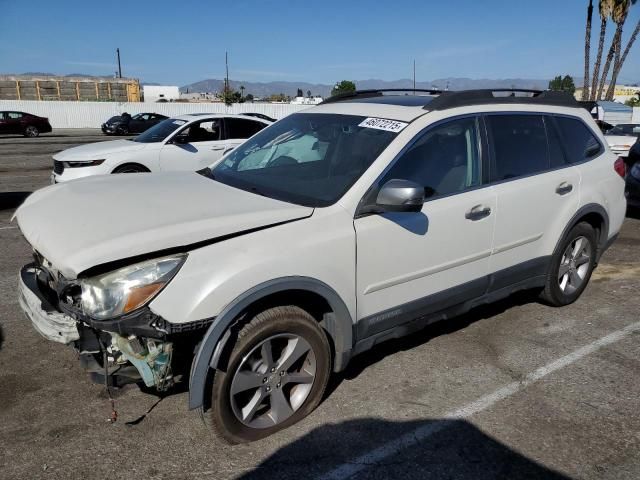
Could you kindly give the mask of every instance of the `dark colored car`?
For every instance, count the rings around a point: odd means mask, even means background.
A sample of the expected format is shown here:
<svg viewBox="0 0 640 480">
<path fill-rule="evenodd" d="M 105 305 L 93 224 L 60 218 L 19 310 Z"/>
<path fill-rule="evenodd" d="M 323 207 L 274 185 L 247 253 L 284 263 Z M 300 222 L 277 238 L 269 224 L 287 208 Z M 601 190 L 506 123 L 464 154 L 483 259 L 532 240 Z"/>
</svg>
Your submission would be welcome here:
<svg viewBox="0 0 640 480">
<path fill-rule="evenodd" d="M 112 117 L 104 123 L 101 126 L 103 133 L 110 135 L 116 135 L 139 134 L 169 117 L 155 113 L 140 113 L 132 116 L 126 112 L 121 115 Z"/>
<path fill-rule="evenodd" d="M 628 205 L 633 207 L 640 208 L 640 140 L 638 140 L 632 147 L 626 160 L 627 168 L 625 196 L 626 196 Z"/>
<path fill-rule="evenodd" d="M 27 137 L 36 137 L 41 133 L 47 133 L 53 131 L 48 118 L 40 117 L 29 113 L 14 111 L 0 111 L 0 134 L 21 134 Z"/>
<path fill-rule="evenodd" d="M 640 124 L 618 124 L 607 131 L 607 135 L 624 135 L 631 136 L 640 137 Z"/>
</svg>

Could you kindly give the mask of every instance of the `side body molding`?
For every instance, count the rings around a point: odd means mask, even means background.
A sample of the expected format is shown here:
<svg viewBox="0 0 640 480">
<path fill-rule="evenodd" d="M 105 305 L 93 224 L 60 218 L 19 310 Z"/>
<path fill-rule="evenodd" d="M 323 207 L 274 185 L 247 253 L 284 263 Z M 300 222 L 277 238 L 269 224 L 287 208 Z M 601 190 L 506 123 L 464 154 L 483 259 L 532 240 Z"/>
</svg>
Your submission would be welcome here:
<svg viewBox="0 0 640 480">
<path fill-rule="evenodd" d="M 206 333 L 195 357 L 189 387 L 189 409 L 194 409 L 202 407 L 205 401 L 207 379 L 211 368 L 215 369 L 218 365 L 219 353 L 224 347 L 224 343 L 229 339 L 228 330 L 238 316 L 252 304 L 260 299 L 273 294 L 289 290 L 308 291 L 322 296 L 328 303 L 333 311 L 321 324 L 331 337 L 335 348 L 334 365 L 334 371 L 340 371 L 344 369 L 350 357 L 353 344 L 353 321 L 348 309 L 344 302 L 336 292 L 326 284 L 313 278 L 297 276 L 292 276 L 267 281 L 252 288 L 227 305 L 223 311 L 218 315 Z"/>
</svg>

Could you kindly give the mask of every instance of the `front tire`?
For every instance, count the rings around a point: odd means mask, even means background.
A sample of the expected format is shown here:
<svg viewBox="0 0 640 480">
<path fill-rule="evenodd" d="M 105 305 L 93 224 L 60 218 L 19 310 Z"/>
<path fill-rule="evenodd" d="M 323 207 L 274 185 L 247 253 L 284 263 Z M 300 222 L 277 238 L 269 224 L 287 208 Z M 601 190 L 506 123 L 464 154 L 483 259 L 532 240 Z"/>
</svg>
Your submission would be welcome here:
<svg viewBox="0 0 640 480">
<path fill-rule="evenodd" d="M 295 306 L 274 307 L 258 314 L 239 332 L 225 371 L 216 371 L 212 385 L 211 406 L 209 417 L 216 432 L 229 443 L 241 443 L 253 441 L 266 437 L 297 422 L 313 411 L 322 399 L 330 373 L 331 364 L 329 343 L 325 334 L 317 322 L 309 313 Z"/>
<path fill-rule="evenodd" d="M 542 300 L 553 306 L 563 306 L 575 302 L 580 296 L 586 287 L 596 264 L 597 243 L 596 232 L 590 224 L 583 222 L 573 227 L 565 237 L 552 257 L 545 287 L 541 295 Z"/>
</svg>

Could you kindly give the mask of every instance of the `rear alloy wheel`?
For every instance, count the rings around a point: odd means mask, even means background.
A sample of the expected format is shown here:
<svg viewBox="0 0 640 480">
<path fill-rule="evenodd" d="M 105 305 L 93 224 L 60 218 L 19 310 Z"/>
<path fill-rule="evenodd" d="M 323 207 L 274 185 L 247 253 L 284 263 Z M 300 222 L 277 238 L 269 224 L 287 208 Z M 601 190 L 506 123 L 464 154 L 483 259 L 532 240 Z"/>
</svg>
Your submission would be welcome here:
<svg viewBox="0 0 640 480">
<path fill-rule="evenodd" d="M 24 132 L 24 136 L 27 137 L 38 137 L 40 132 L 38 128 L 34 126 L 30 125 L 25 128 Z"/>
<path fill-rule="evenodd" d="M 548 303 L 554 306 L 561 306 L 569 304 L 577 300 L 586 287 L 595 266 L 597 246 L 596 234 L 592 226 L 586 223 L 580 223 L 573 228 L 565 238 L 552 258 L 546 286 L 541 296 Z"/>
<path fill-rule="evenodd" d="M 216 371 L 213 383 L 210 417 L 216 430 L 223 438 L 232 443 L 239 443 L 257 440 L 263 438 L 291 425 L 303 418 L 317 406 L 323 395 L 330 373 L 330 350 L 326 336 L 314 318 L 298 307 L 288 306 L 269 309 L 255 316 L 240 332 L 225 372 Z"/>
</svg>

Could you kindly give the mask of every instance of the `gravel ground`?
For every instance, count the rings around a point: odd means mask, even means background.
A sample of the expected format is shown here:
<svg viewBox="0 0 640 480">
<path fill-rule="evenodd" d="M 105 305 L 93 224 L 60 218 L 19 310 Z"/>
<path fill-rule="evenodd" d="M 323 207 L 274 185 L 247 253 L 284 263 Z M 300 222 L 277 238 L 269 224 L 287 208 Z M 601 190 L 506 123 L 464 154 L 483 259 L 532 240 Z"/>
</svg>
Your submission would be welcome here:
<svg viewBox="0 0 640 480">
<path fill-rule="evenodd" d="M 618 241 L 605 255 L 582 299 L 560 310 L 535 303 L 529 295 L 520 295 L 427 329 L 407 339 L 389 342 L 355 359 L 346 372 L 334 378 L 322 405 L 304 421 L 261 442 L 229 447 L 210 434 L 197 415 L 187 410 L 187 392 L 179 392 L 160 399 L 132 386 L 117 392 L 118 423 L 107 423 L 110 406 L 103 387 L 89 383 L 72 349 L 42 340 L 25 319 L 17 303 L 16 273 L 30 258 L 30 249 L 9 217 L 29 192 L 48 184 L 52 154 L 69 146 L 106 139 L 98 131 L 57 131 L 39 138 L 0 137 L 0 323 L 3 334 L 0 347 L 0 478 L 35 479 L 149 478 L 154 479 L 301 478 L 435 478 L 440 479 L 541 478 L 640 479 L 640 319 L 637 302 L 640 285 L 640 213 L 630 211 Z"/>
</svg>

